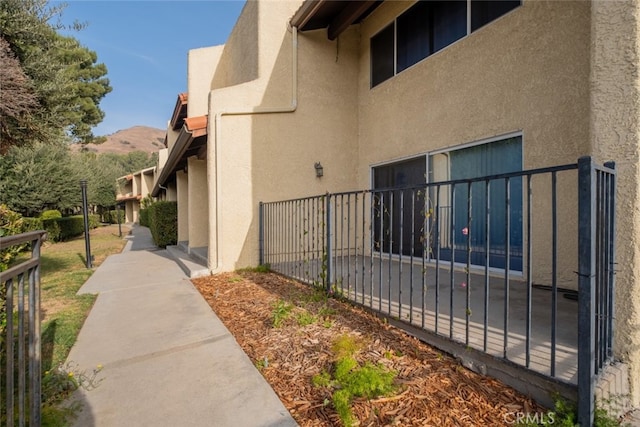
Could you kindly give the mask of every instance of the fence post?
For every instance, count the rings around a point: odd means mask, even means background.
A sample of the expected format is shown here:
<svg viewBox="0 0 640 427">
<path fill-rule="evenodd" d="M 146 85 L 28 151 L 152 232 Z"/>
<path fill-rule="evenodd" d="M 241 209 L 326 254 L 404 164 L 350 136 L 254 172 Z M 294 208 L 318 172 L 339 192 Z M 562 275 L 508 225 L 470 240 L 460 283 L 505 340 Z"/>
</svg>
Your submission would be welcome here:
<svg viewBox="0 0 640 427">
<path fill-rule="evenodd" d="M 594 402 L 595 344 L 594 340 L 595 330 L 595 292 L 593 292 L 595 285 L 595 239 L 596 226 L 595 203 L 595 191 L 596 179 L 593 161 L 590 157 L 581 157 L 578 161 L 578 265 L 578 422 L 583 427 L 592 425 L 594 417 Z"/>
<path fill-rule="evenodd" d="M 80 182 L 82 196 L 82 200 L 84 221 L 85 244 L 86 260 L 86 268 L 92 268 L 92 258 L 90 246 L 90 242 L 88 213 L 87 190 L 87 180 L 83 178 Z"/>
<path fill-rule="evenodd" d="M 41 321 L 40 317 L 41 307 L 40 268 L 40 262 L 29 276 L 29 314 L 29 369 L 30 395 L 29 399 L 30 403 L 30 412 L 29 425 L 37 426 L 41 426 Z M 41 244 L 45 235 L 41 234 L 38 238 L 32 241 L 32 259 L 40 259 L 41 251 Z"/>
<path fill-rule="evenodd" d="M 259 264 L 260 266 L 264 265 L 264 206 L 263 202 L 259 202 Z"/>
<path fill-rule="evenodd" d="M 326 201 L 326 221 L 326 245 L 325 249 L 326 265 L 326 281 L 325 286 L 328 293 L 331 291 L 331 286 L 333 282 L 332 277 L 333 273 L 331 265 L 331 255 L 332 251 L 331 238 L 331 233 L 332 229 L 331 224 L 331 194 L 327 192 L 325 197 Z"/>
</svg>

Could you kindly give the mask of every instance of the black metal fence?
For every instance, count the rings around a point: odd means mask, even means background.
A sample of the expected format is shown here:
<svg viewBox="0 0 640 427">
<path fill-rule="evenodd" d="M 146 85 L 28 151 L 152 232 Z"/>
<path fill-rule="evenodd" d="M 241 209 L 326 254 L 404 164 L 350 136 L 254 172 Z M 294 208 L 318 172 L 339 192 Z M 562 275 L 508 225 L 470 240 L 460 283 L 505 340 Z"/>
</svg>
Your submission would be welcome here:
<svg viewBox="0 0 640 427">
<path fill-rule="evenodd" d="M 0 273 L 0 288 L 4 297 L 0 311 L 0 401 L 0 413 L 8 426 L 19 425 L 41 426 L 41 368 L 40 293 L 40 248 L 46 233 L 42 231 L 35 231 L 17 235 L 0 238 L 0 250 L 19 245 L 31 244 L 31 258 Z"/>
<path fill-rule="evenodd" d="M 615 172 L 613 163 L 598 168 L 590 158 L 582 158 L 575 164 L 484 177 L 426 184 L 416 187 L 378 189 L 329 194 L 260 204 L 260 261 L 282 274 L 317 285 L 385 315 L 578 387 L 581 416 L 593 417 L 593 393 L 595 377 L 612 356 L 614 274 Z"/>
</svg>

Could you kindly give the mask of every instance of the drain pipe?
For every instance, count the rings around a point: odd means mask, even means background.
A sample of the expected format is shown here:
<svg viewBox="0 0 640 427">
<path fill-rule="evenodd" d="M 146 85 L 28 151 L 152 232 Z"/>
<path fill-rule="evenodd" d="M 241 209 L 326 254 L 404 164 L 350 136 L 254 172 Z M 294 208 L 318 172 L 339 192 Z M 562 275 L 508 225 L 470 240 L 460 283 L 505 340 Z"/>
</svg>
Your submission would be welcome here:
<svg viewBox="0 0 640 427">
<path fill-rule="evenodd" d="M 215 114 L 215 142 L 214 140 L 216 174 L 215 193 L 216 208 L 215 213 L 216 222 L 215 229 L 215 265 L 210 269 L 214 274 L 220 267 L 220 247 L 222 228 L 220 224 L 221 218 L 221 201 L 218 196 L 221 192 L 221 178 L 219 174 L 220 168 L 220 157 L 218 154 L 218 145 L 221 135 L 222 116 L 229 116 L 255 115 L 268 114 L 273 114 L 292 113 L 296 111 L 297 107 L 298 66 L 297 62 L 298 50 L 298 28 L 291 25 L 290 29 L 292 37 L 292 95 L 291 102 L 289 106 L 273 108 L 263 107 L 255 107 L 248 109 L 240 109 L 224 110 Z"/>
</svg>

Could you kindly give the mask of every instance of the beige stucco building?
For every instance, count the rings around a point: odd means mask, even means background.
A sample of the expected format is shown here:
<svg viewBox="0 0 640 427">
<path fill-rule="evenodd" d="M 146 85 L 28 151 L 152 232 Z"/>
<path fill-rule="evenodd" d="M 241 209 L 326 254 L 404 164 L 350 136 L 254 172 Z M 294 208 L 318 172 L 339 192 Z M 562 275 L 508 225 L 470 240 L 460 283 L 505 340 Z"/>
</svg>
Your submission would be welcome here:
<svg viewBox="0 0 640 427">
<path fill-rule="evenodd" d="M 140 202 L 151 193 L 156 177 L 155 172 L 157 167 L 151 167 L 117 178 L 117 186 L 116 202 L 124 205 L 124 221 L 127 223 L 139 223 Z"/>
<path fill-rule="evenodd" d="M 628 365 L 633 405 L 640 406 L 640 110 L 640 4 L 633 1 L 556 1 L 532 0 L 477 3 L 473 1 L 452 3 L 403 1 L 359 2 L 248 0 L 225 45 L 191 50 L 188 56 L 187 93 L 179 96 L 167 130 L 167 151 L 162 153 L 153 195 L 178 202 L 178 240 L 188 248 L 204 250 L 212 273 L 259 264 L 259 203 L 336 192 L 396 185 L 399 178 L 414 177 L 409 183 L 467 178 L 467 174 L 487 175 L 573 163 L 581 156 L 592 156 L 597 162 L 616 161 L 618 181 L 615 356 Z M 559 241 L 559 279 L 564 287 L 575 289 L 576 243 Z M 561 213 L 578 204 L 573 180 L 558 183 L 560 229 L 577 231 L 575 217 Z M 533 226 L 533 236 L 544 234 L 549 225 L 544 213 Z M 549 237 L 542 237 L 532 244 L 534 255 L 544 255 Z M 543 264 L 536 266 L 534 280 L 544 281 L 552 267 Z M 550 202 L 539 201 L 530 209 L 545 213 Z M 434 17 L 428 29 L 421 24 L 425 15 Z M 544 183 L 533 182 L 533 191 L 544 191 Z M 323 176 L 317 176 L 315 165 L 323 167 Z M 527 246 L 525 234 L 518 243 Z"/>
</svg>

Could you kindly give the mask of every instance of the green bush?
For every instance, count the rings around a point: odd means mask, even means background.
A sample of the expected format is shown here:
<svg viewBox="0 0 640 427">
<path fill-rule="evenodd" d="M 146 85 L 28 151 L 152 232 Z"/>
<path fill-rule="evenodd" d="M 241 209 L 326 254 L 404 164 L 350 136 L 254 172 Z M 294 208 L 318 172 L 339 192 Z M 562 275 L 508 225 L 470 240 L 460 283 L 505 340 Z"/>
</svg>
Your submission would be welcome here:
<svg viewBox="0 0 640 427">
<path fill-rule="evenodd" d="M 94 229 L 98 227 L 101 223 L 100 219 L 100 215 L 96 214 L 90 214 L 88 217 L 89 223 L 89 227 L 90 229 Z"/>
<path fill-rule="evenodd" d="M 139 214 L 139 221 L 141 226 L 144 226 L 149 227 L 149 208 L 145 209 L 140 209 Z"/>
<path fill-rule="evenodd" d="M 175 245 L 177 242 L 177 202 L 160 201 L 153 204 L 149 209 L 149 227 L 155 244 L 159 247 L 163 248 L 169 245 Z"/>
<path fill-rule="evenodd" d="M 62 218 L 62 215 L 60 211 L 56 210 L 45 210 L 40 216 L 41 220 L 53 219 Z"/>
<path fill-rule="evenodd" d="M 60 236 L 61 232 L 60 227 L 58 223 L 59 219 L 55 219 L 42 220 L 43 227 L 46 231 L 48 236 L 48 240 L 52 242 L 57 242 L 61 240 Z"/>
<path fill-rule="evenodd" d="M 23 219 L 23 223 L 22 232 L 27 232 L 39 230 L 43 230 L 44 229 L 43 222 L 41 218 L 37 218 L 25 217 Z"/>
<path fill-rule="evenodd" d="M 11 210 L 5 204 L 0 204 L 0 237 L 15 235 L 23 232 L 24 220 L 20 214 Z M 23 245 L 9 247 L 1 250 L 0 251 L 0 271 L 3 271 L 7 269 L 10 262 L 26 247 Z"/>
<path fill-rule="evenodd" d="M 119 212 L 120 222 L 122 225 L 125 221 L 125 213 L 123 209 L 118 210 L 112 210 L 104 212 L 103 217 L 104 215 L 104 222 L 112 224 L 117 224 L 118 222 L 118 214 Z"/>
<path fill-rule="evenodd" d="M 63 241 L 82 235 L 84 232 L 84 217 L 81 215 L 74 215 L 76 216 L 64 217 L 56 220 L 60 228 L 60 240 Z"/>
</svg>

